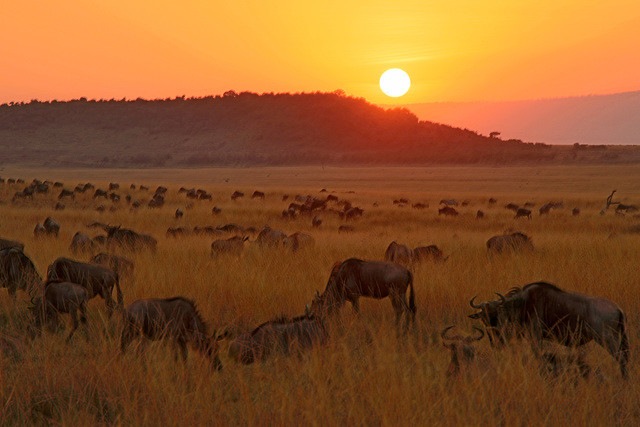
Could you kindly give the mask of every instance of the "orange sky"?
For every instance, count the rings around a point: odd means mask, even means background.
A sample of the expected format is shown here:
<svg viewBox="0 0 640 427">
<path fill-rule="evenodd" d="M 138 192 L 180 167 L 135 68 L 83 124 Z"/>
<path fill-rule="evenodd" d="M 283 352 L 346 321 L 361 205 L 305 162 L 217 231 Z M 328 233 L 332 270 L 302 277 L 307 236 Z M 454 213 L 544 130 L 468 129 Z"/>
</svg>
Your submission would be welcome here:
<svg viewBox="0 0 640 427">
<path fill-rule="evenodd" d="M 227 90 L 262 92 L 305 92 L 342 90 L 375 103 L 407 103 L 445 101 L 506 100 L 612 93 L 640 89 L 640 0 L 440 0 L 404 1 L 342 0 L 338 1 L 262 0 L 133 0 L 23 0 L 3 2 L 0 21 L 0 102 L 80 98 L 156 98 L 220 94 Z M 407 95 L 396 99 L 385 96 L 378 87 L 378 78 L 387 68 L 403 68 L 412 78 L 412 86 Z"/>
</svg>

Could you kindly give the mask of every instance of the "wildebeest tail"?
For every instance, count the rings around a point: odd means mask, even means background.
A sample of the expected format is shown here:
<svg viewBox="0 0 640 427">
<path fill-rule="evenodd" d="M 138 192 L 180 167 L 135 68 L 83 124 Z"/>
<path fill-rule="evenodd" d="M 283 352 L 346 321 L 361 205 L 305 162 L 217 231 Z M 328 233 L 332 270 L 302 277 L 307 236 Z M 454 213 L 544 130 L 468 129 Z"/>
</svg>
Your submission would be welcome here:
<svg viewBox="0 0 640 427">
<path fill-rule="evenodd" d="M 620 344 L 618 358 L 621 368 L 623 377 L 627 379 L 626 367 L 629 361 L 629 355 L 630 349 L 628 337 L 626 330 L 626 317 L 624 313 L 620 310 L 619 326 L 620 334 Z"/>
<path fill-rule="evenodd" d="M 409 303 L 409 307 L 411 311 L 412 315 L 412 321 L 416 322 L 415 321 L 415 318 L 417 309 L 415 301 L 415 297 L 413 279 L 413 275 L 410 271 L 409 274 L 409 284 L 410 288 Z"/>
</svg>

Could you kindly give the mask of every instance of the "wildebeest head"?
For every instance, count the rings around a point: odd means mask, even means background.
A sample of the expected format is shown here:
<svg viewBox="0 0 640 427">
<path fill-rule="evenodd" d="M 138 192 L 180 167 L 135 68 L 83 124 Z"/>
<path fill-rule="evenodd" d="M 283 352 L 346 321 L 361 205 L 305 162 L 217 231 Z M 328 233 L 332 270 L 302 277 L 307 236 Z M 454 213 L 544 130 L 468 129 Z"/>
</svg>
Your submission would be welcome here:
<svg viewBox="0 0 640 427">
<path fill-rule="evenodd" d="M 484 324 L 487 330 L 489 339 L 492 345 L 503 344 L 505 343 L 504 331 L 502 329 L 506 322 L 507 314 L 503 305 L 505 301 L 505 297 L 499 293 L 495 293 L 501 298 L 499 300 L 489 301 L 478 304 L 474 304 L 475 296 L 470 300 L 470 306 L 481 311 L 468 316 L 469 318 L 479 320 Z"/>
<path fill-rule="evenodd" d="M 327 285 L 326 290 L 322 295 L 316 290 L 309 312 L 316 315 L 331 315 L 345 303 L 344 296 L 339 295 L 337 288 L 336 277 L 339 269 L 342 263 L 339 261 L 333 265 Z"/>
<path fill-rule="evenodd" d="M 451 361 L 447 373 L 448 376 L 459 373 L 460 369 L 460 362 L 467 364 L 473 361 L 475 357 L 475 347 L 473 346 L 474 342 L 481 340 L 484 336 L 484 332 L 480 328 L 474 327 L 475 331 L 479 332 L 479 337 L 477 334 L 464 337 L 457 335 L 452 336 L 448 335 L 449 330 L 450 330 L 456 326 L 451 325 L 444 329 L 441 333 L 441 337 L 443 341 L 443 345 L 451 351 Z"/>
</svg>

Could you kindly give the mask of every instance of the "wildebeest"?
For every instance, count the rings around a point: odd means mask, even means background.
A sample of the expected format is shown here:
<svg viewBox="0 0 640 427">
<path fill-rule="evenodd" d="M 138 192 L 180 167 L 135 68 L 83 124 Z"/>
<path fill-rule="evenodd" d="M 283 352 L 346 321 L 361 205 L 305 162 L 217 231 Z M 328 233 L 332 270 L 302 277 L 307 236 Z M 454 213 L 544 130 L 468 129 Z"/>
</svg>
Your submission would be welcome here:
<svg viewBox="0 0 640 427">
<path fill-rule="evenodd" d="M 184 360 L 187 360 L 187 345 L 190 345 L 207 357 L 215 369 L 221 369 L 222 365 L 218 356 L 218 341 L 225 336 L 217 336 L 215 330 L 210 337 L 207 331 L 207 327 L 196 307 L 195 302 L 180 296 L 166 299 L 144 299 L 135 301 L 127 307 L 123 315 L 124 325 L 121 337 L 121 350 L 123 354 L 132 341 L 143 336 L 151 340 L 167 339 L 173 341 L 178 347 Z"/>
<path fill-rule="evenodd" d="M 518 208 L 517 210 L 514 218 L 526 217 L 529 219 L 531 219 L 531 210 L 523 208 Z"/>
<path fill-rule="evenodd" d="M 128 258 L 121 256 L 103 253 L 101 252 L 91 258 L 91 262 L 97 264 L 102 265 L 109 268 L 121 278 L 132 278 L 134 270 L 134 263 Z"/>
<path fill-rule="evenodd" d="M 241 197 L 244 197 L 244 193 L 239 191 L 235 191 L 231 196 L 231 200 L 235 200 Z"/>
<path fill-rule="evenodd" d="M 442 250 L 435 245 L 425 246 L 417 247 L 413 249 L 413 261 L 417 263 L 432 260 L 430 261 L 442 262 L 447 261 L 448 257 L 444 258 Z"/>
<path fill-rule="evenodd" d="M 156 193 L 148 203 L 148 207 L 151 208 L 160 208 L 164 206 L 165 202 L 164 193 Z"/>
<path fill-rule="evenodd" d="M 578 207 L 574 207 L 576 208 L 573 208 L 572 212 L 572 216 L 576 216 L 580 215 L 580 209 Z"/>
<path fill-rule="evenodd" d="M 458 206 L 458 201 L 454 199 L 442 199 L 440 202 L 440 204 L 442 204 L 446 206 Z"/>
<path fill-rule="evenodd" d="M 23 252 L 24 249 L 24 244 L 20 242 L 12 240 L 0 238 L 0 251 L 1 249 L 12 248 L 16 248 Z"/>
<path fill-rule="evenodd" d="M 70 190 L 63 189 L 59 195 L 58 198 L 58 200 L 60 200 L 65 197 L 70 197 L 73 199 L 75 199 L 75 192 Z"/>
<path fill-rule="evenodd" d="M 47 217 L 44 222 L 43 225 L 48 235 L 52 235 L 58 238 L 60 227 L 59 223 L 51 217 Z"/>
<path fill-rule="evenodd" d="M 288 238 L 286 234 L 278 230 L 273 229 L 267 226 L 261 230 L 255 242 L 261 247 L 266 248 L 281 248 L 284 244 L 285 239 Z"/>
<path fill-rule="evenodd" d="M 64 210 L 66 208 L 65 204 L 61 203 L 62 202 L 57 202 L 54 208 L 54 210 Z"/>
<path fill-rule="evenodd" d="M 72 239 L 69 249 L 72 254 L 77 255 L 84 253 L 87 253 L 91 255 L 97 251 L 98 249 L 97 245 L 90 236 L 87 235 L 80 232 L 76 232 Z"/>
<path fill-rule="evenodd" d="M 318 216 L 314 216 L 312 220 L 312 227 L 317 228 L 321 226 L 322 222 L 322 218 L 321 218 Z"/>
<path fill-rule="evenodd" d="M 118 183 L 114 183 L 113 182 L 109 183 L 109 191 L 111 191 L 119 189 L 120 187 Z"/>
<path fill-rule="evenodd" d="M 105 230 L 107 233 L 107 247 L 112 248 L 118 246 L 126 250 L 135 251 L 146 249 L 156 252 L 157 248 L 157 241 L 154 237 L 145 234 L 141 234 L 129 229 L 125 229 L 118 226 L 106 226 Z"/>
<path fill-rule="evenodd" d="M 347 220 L 355 219 L 357 217 L 361 217 L 363 214 L 364 210 L 358 207 L 352 207 L 344 211 L 344 219 Z"/>
<path fill-rule="evenodd" d="M 501 253 L 506 251 L 510 251 L 533 250 L 533 245 L 529 236 L 520 232 L 515 232 L 511 234 L 499 235 L 491 237 L 486 243 L 488 251 L 492 253 Z"/>
<path fill-rule="evenodd" d="M 329 334 L 321 317 L 311 314 L 307 308 L 305 315 L 289 319 L 283 318 L 261 324 L 251 332 L 240 335 L 231 344 L 229 348 L 229 358 L 244 364 L 250 364 L 257 361 L 263 361 L 274 353 L 278 352 L 287 356 L 291 354 L 299 354 L 320 345 L 324 345 L 328 340 Z"/>
<path fill-rule="evenodd" d="M 99 197 L 104 197 L 102 198 L 108 199 L 108 192 L 105 190 L 100 189 L 96 189 L 93 196 L 93 199 L 95 199 Z"/>
<path fill-rule="evenodd" d="M 396 325 L 399 325 L 400 318 L 404 311 L 406 318 L 406 327 L 414 321 L 416 312 L 415 298 L 412 273 L 406 268 L 398 264 L 381 261 L 365 261 L 358 259 L 352 258 L 342 262 L 336 263 L 332 269 L 325 291 L 320 295 L 317 290 L 311 308 L 313 313 L 332 315 L 342 307 L 346 301 L 350 301 L 355 312 L 359 312 L 359 297 L 368 297 L 379 299 L 389 297 L 396 314 Z M 407 305 L 406 294 L 408 286 L 410 288 L 409 301 Z"/>
<path fill-rule="evenodd" d="M 188 229 L 184 227 L 169 227 L 166 232 L 166 237 L 169 238 L 176 238 L 189 236 L 194 232 L 190 229 Z"/>
<path fill-rule="evenodd" d="M 429 208 L 429 204 L 427 203 L 423 203 L 419 202 L 412 205 L 412 208 L 417 209 L 424 209 Z"/>
<path fill-rule="evenodd" d="M 355 230 L 355 228 L 353 226 L 349 225 L 342 225 L 338 227 L 338 232 L 341 233 L 345 233 L 354 232 Z"/>
<path fill-rule="evenodd" d="M 476 327 L 473 328 L 481 334 L 479 335 L 470 335 L 463 337 L 458 335 L 452 336 L 448 335 L 448 331 L 455 326 L 449 326 L 441 332 L 444 347 L 449 349 L 451 354 L 451 358 L 449 366 L 447 370 L 447 376 L 457 375 L 461 369 L 461 363 L 466 366 L 473 362 L 476 354 L 474 344 L 477 341 L 481 340 L 484 336 L 484 331 Z"/>
<path fill-rule="evenodd" d="M 520 209 L 519 205 L 512 203 L 508 203 L 510 204 L 505 205 L 505 208 L 512 211 L 517 212 L 519 208 Z"/>
<path fill-rule="evenodd" d="M 519 288 L 513 288 L 505 297 L 499 294 L 501 300 L 475 304 L 473 298 L 469 305 L 481 311 L 468 317 L 481 320 L 489 330 L 489 335 L 493 344 L 497 341 L 502 344 L 508 337 L 506 328 L 512 328 L 513 334 L 528 339 L 536 356 L 540 357 L 544 338 L 569 347 L 579 347 L 593 340 L 603 347 L 618 361 L 623 379 L 628 379 L 627 366 L 629 359 L 629 343 L 626 331 L 626 316 L 616 304 L 607 299 L 573 292 L 564 291 L 554 285 L 544 282 L 534 282 Z M 586 367 L 582 360 L 583 350 L 578 355 L 580 364 Z M 584 374 L 588 373 L 587 369 L 583 369 Z"/>
<path fill-rule="evenodd" d="M 214 256 L 226 254 L 229 255 L 240 256 L 244 249 L 244 242 L 248 240 L 249 237 L 235 236 L 228 239 L 223 239 L 215 240 L 211 245 L 211 255 Z"/>
<path fill-rule="evenodd" d="M 483 219 L 485 216 L 484 212 L 482 210 L 478 210 L 476 214 L 476 219 Z"/>
<path fill-rule="evenodd" d="M 413 251 L 409 247 L 405 245 L 399 244 L 393 240 L 388 246 L 385 252 L 384 259 L 385 261 L 392 262 L 411 268 L 413 260 Z"/>
<path fill-rule="evenodd" d="M 38 289 L 42 279 L 32 261 L 19 249 L 15 247 L 8 247 L 0 250 L 0 287 L 4 287 L 8 288 L 9 295 L 15 300 L 17 290 L 19 289 L 32 294 Z"/>
<path fill-rule="evenodd" d="M 251 194 L 251 199 L 257 198 L 264 199 L 265 199 L 265 195 L 264 192 L 258 191 L 254 191 L 252 195 Z"/>
<path fill-rule="evenodd" d="M 91 299 L 98 295 L 104 299 L 107 306 L 109 318 L 116 306 L 122 308 L 124 304 L 123 301 L 123 295 L 119 283 L 119 276 L 111 270 L 101 265 L 76 261 L 67 258 L 61 257 L 55 260 L 47 269 L 47 279 L 58 279 L 63 281 L 67 281 L 81 285 L 88 291 L 88 298 Z M 116 288 L 117 296 L 117 304 L 113 301 L 112 294 L 114 286 Z"/>
<path fill-rule="evenodd" d="M 315 244 L 315 239 L 311 236 L 307 234 L 299 232 L 296 232 L 284 238 L 283 242 L 283 246 L 288 249 L 294 252 L 305 249 L 313 248 Z"/>
<path fill-rule="evenodd" d="M 33 234 L 36 239 L 47 236 L 48 235 L 47 231 L 44 226 L 40 223 L 37 223 L 35 227 L 34 228 Z"/>
<path fill-rule="evenodd" d="M 448 206 L 444 206 L 443 208 L 439 209 L 438 210 L 438 215 L 452 216 L 456 216 L 459 214 L 458 213 L 455 208 Z"/>
<path fill-rule="evenodd" d="M 184 214 L 184 213 L 181 209 L 177 208 L 174 215 L 176 219 L 182 218 Z"/>
<path fill-rule="evenodd" d="M 74 283 L 55 280 L 48 280 L 44 285 L 44 291 L 43 295 L 32 299 L 34 306 L 30 308 L 33 314 L 33 319 L 37 334 L 40 335 L 43 324 L 49 323 L 54 331 L 57 326 L 58 320 L 58 313 L 69 313 L 72 320 L 72 327 L 65 341 L 69 342 L 78 327 L 78 310 L 80 313 L 80 321 L 85 325 L 87 321 L 86 314 L 86 304 L 88 300 L 88 291 L 83 287 Z"/>
<path fill-rule="evenodd" d="M 212 214 L 215 215 L 219 215 L 221 212 L 222 211 L 221 208 L 220 208 L 216 206 L 215 205 L 212 209 Z"/>
</svg>

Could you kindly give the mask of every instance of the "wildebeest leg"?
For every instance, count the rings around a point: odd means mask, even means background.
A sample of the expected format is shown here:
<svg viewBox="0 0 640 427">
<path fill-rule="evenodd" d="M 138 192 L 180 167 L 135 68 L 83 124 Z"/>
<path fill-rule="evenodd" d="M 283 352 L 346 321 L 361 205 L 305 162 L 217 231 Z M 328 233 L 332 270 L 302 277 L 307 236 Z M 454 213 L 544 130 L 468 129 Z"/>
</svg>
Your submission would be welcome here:
<svg viewBox="0 0 640 427">
<path fill-rule="evenodd" d="M 8 288 L 8 292 L 10 296 L 14 302 L 17 300 L 17 295 L 16 297 L 17 292 L 17 288 L 13 286 L 9 286 Z"/>
<path fill-rule="evenodd" d="M 87 324 L 86 309 L 86 304 L 84 301 L 79 305 L 80 317 L 80 322 L 86 325 Z"/>
<path fill-rule="evenodd" d="M 404 310 L 403 302 L 401 298 L 398 294 L 392 293 L 389 295 L 395 314 L 395 322 L 396 328 L 399 334 L 399 325 L 402 314 Z"/>
<path fill-rule="evenodd" d="M 113 311 L 116 306 L 116 304 L 111 295 L 111 293 L 112 289 L 107 289 L 103 287 L 100 292 L 101 297 L 104 299 L 107 306 L 108 312 L 108 317 L 109 319 L 112 315 Z"/>
<path fill-rule="evenodd" d="M 608 353 L 612 355 L 620 365 L 621 374 L 624 380 L 628 380 L 628 373 L 627 366 L 629 359 L 629 344 L 625 329 L 623 328 L 621 332 L 611 330 L 604 333 L 602 338 L 596 338 L 596 340 L 600 345 L 606 349 Z"/>
<path fill-rule="evenodd" d="M 359 313 L 359 300 L 357 297 L 353 297 L 349 299 L 352 304 L 353 310 L 355 313 Z"/>
<path fill-rule="evenodd" d="M 73 309 L 69 311 L 71 316 L 72 322 L 72 328 L 67 337 L 66 342 L 68 343 L 71 339 L 71 338 L 77 329 L 79 324 L 78 320 L 77 309 Z"/>
<path fill-rule="evenodd" d="M 187 357 L 187 345 L 186 341 L 182 340 L 178 340 L 177 343 L 178 347 L 180 351 L 180 355 L 181 355 L 184 362 L 186 363 Z"/>
<path fill-rule="evenodd" d="M 579 371 L 583 378 L 588 378 L 591 370 L 585 359 L 587 351 L 585 347 L 578 347 L 576 350 L 576 359 L 575 361 Z"/>
<path fill-rule="evenodd" d="M 121 337 L 120 348 L 122 353 L 124 353 L 134 337 L 138 335 L 137 331 L 135 331 L 133 325 L 125 324 L 122 331 Z"/>
</svg>

